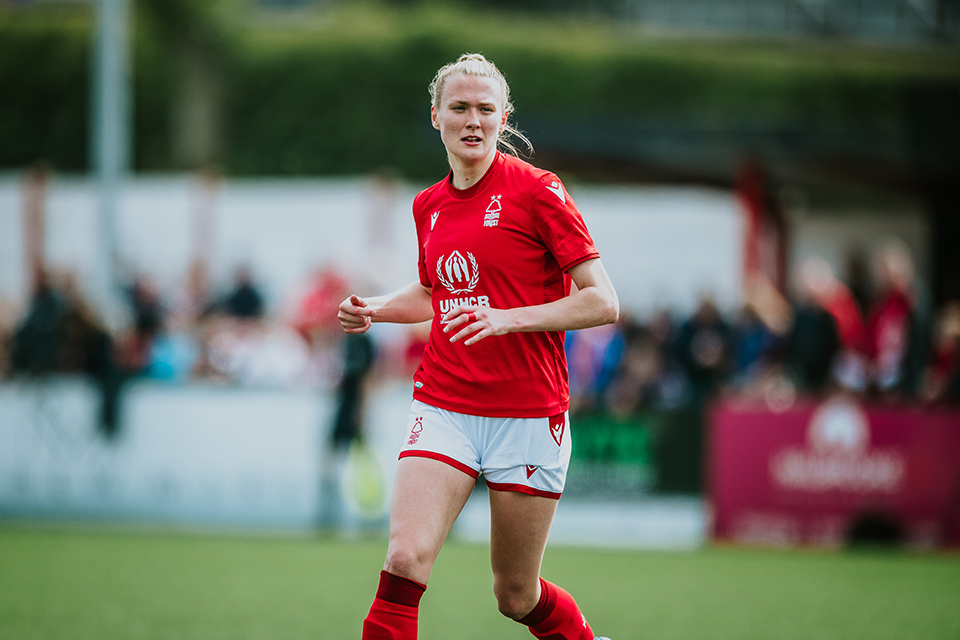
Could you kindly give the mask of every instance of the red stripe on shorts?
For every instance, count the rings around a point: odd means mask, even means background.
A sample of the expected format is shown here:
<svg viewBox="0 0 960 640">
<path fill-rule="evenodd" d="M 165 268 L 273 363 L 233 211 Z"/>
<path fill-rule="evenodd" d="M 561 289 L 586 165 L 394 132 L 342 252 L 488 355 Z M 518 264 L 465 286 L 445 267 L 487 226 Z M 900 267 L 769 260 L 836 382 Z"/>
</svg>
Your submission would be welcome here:
<svg viewBox="0 0 960 640">
<path fill-rule="evenodd" d="M 499 491 L 506 491 L 517 492 L 535 496 L 549 498 L 557 500 L 561 497 L 560 493 L 551 492 L 535 489 L 521 484 L 501 483 L 494 483 L 486 480 L 487 486 L 491 489 Z"/>
<path fill-rule="evenodd" d="M 436 460 L 447 464 L 475 479 L 479 477 L 479 471 L 472 468 L 452 458 L 439 453 L 417 450 L 409 450 L 400 452 L 399 459 L 407 457 L 421 457 Z"/>
</svg>

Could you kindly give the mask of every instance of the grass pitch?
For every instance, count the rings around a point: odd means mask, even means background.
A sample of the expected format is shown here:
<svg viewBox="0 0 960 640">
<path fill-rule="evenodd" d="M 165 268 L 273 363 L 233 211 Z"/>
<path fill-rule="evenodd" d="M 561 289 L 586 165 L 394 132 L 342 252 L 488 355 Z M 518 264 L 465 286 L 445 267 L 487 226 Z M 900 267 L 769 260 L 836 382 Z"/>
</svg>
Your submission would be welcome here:
<svg viewBox="0 0 960 640">
<path fill-rule="evenodd" d="M 345 542 L 306 538 L 236 537 L 24 527 L 0 523 L 0 637 L 4 640 L 150 640 L 359 639 L 361 622 L 375 593 L 385 541 Z M 542 574 L 573 592 L 596 632 L 621 640 L 645 639 L 664 640 L 906 640 L 960 639 L 960 557 L 903 553 L 838 553 L 710 548 L 692 553 L 612 552 L 550 548 Z M 498 616 L 492 592 L 487 547 L 450 542 L 443 550 L 421 605 L 420 639 L 483 640 L 532 638 L 524 627 Z"/>
</svg>

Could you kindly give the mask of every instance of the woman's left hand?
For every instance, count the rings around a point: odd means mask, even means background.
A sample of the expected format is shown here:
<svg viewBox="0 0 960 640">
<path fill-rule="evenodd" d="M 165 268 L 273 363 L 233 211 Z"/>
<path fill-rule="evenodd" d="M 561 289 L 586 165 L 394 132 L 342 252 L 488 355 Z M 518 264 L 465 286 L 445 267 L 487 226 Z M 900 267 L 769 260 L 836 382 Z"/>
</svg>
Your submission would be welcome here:
<svg viewBox="0 0 960 640">
<path fill-rule="evenodd" d="M 489 336 L 508 334 L 511 326 L 509 310 L 497 309 L 488 307 L 469 305 L 462 305 L 450 310 L 441 318 L 441 322 L 444 326 L 443 332 L 447 334 L 454 333 L 450 338 L 451 343 L 466 339 L 464 344 L 470 346 Z"/>
</svg>

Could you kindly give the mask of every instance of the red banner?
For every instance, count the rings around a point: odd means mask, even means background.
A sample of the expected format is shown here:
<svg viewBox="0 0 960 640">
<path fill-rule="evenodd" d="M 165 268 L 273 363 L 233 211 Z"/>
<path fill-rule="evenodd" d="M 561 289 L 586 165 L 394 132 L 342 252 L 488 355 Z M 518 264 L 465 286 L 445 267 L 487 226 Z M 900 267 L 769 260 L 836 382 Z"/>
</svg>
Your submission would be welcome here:
<svg viewBox="0 0 960 640">
<path fill-rule="evenodd" d="M 750 543 L 792 545 L 797 544 L 838 545 L 849 539 L 856 527 L 879 523 L 911 545 L 925 547 L 960 543 L 960 411 L 862 405 L 851 399 L 833 398 L 818 404 L 800 404 L 785 412 L 774 413 L 766 407 L 726 400 L 714 406 L 709 419 L 709 492 L 713 513 L 712 531 L 715 538 Z"/>
</svg>

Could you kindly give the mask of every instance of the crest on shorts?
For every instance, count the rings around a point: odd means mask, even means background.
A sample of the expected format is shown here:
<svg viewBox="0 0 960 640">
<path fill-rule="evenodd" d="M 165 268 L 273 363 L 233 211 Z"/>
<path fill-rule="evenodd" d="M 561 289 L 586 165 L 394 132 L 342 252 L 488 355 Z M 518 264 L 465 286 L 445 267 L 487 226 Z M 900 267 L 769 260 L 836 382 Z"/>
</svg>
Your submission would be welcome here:
<svg viewBox="0 0 960 640">
<path fill-rule="evenodd" d="M 549 423 L 551 435 L 558 446 L 561 445 L 565 427 L 565 414 L 562 413 L 549 418 Z"/>
<path fill-rule="evenodd" d="M 410 436 L 408 440 L 407 445 L 415 445 L 418 441 L 423 430 L 423 423 L 422 425 L 423 417 L 421 416 L 417 416 L 412 427 L 410 432 Z"/>
</svg>

